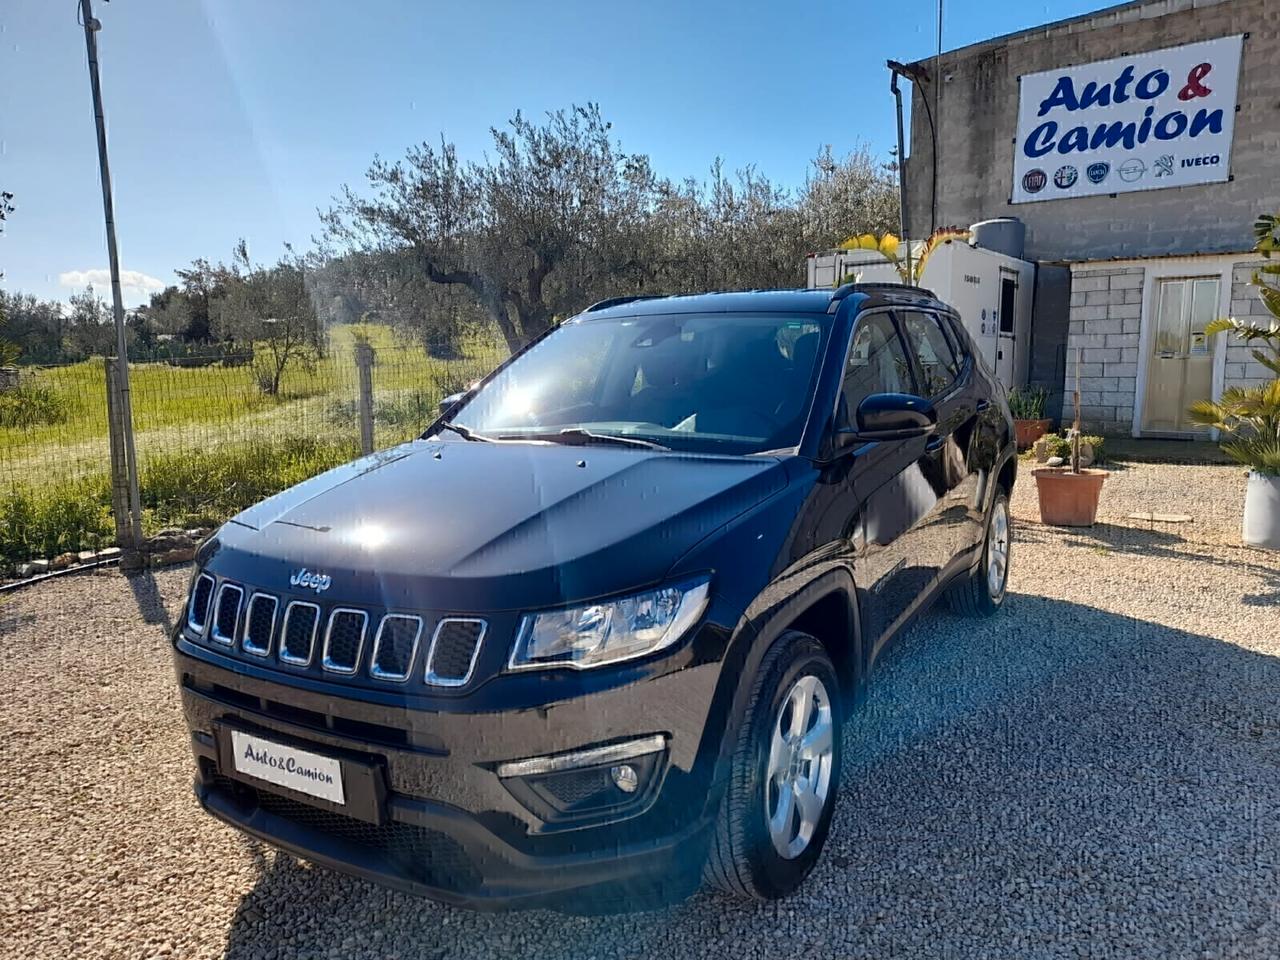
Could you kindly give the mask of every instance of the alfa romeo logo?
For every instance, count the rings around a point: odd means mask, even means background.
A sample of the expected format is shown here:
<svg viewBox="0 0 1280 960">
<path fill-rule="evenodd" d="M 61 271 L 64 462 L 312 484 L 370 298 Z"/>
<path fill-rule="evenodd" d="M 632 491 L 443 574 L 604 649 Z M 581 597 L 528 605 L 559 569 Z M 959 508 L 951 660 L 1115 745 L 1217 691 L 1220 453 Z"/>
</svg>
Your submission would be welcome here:
<svg viewBox="0 0 1280 960">
<path fill-rule="evenodd" d="M 1068 189 L 1074 185 L 1078 179 L 1078 169 L 1073 165 L 1067 164 L 1058 168 L 1054 175 L 1054 183 L 1060 189 Z"/>
</svg>

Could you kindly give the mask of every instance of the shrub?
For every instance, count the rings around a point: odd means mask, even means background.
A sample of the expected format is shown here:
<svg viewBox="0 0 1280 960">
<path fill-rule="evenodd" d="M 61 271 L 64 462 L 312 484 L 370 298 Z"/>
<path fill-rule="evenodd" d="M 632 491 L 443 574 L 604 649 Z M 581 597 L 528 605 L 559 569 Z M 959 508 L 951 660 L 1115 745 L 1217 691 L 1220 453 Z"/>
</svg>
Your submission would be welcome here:
<svg viewBox="0 0 1280 960">
<path fill-rule="evenodd" d="M 393 428 L 396 433 L 415 435 L 421 432 L 439 415 L 438 404 L 443 395 L 438 391 L 419 391 L 415 390 L 374 399 L 374 420 L 377 427 Z M 325 418 L 333 425 L 353 430 L 357 430 L 359 418 L 357 402 L 353 400 L 332 401 L 325 409 Z"/>
<path fill-rule="evenodd" d="M 1048 442 L 1047 450 L 1049 457 L 1061 457 L 1069 462 L 1071 455 L 1071 445 L 1068 438 L 1058 435 L 1052 435 L 1047 438 Z M 1081 435 L 1081 444 L 1087 444 L 1093 449 L 1093 463 L 1101 463 L 1105 461 L 1105 438 L 1097 435 Z"/>
<path fill-rule="evenodd" d="M 148 457 L 143 464 L 140 481 L 144 509 L 155 526 L 213 525 L 277 492 L 360 455 L 357 439 L 322 439 L 311 437 L 289 437 L 279 440 L 229 444 L 203 451 L 177 451 Z"/>
<path fill-rule="evenodd" d="M 14 389 L 0 393 L 0 427 L 28 428 L 47 424 L 62 423 L 67 419 L 66 404 L 64 398 L 46 387 L 36 384 L 24 384 Z"/>
<path fill-rule="evenodd" d="M 358 456 L 358 441 L 292 437 L 279 440 L 220 446 L 204 450 L 183 450 L 144 457 L 140 481 L 144 511 L 144 528 L 149 531 L 168 526 L 216 526 L 243 509 L 275 493 Z M 111 516 L 109 478 L 104 474 L 55 485 L 16 488 L 0 496 L 0 559 L 15 562 L 106 545 L 115 542 L 114 523 Z"/>
<path fill-rule="evenodd" d="M 1009 393 L 1008 401 L 1013 418 L 1023 420 L 1044 420 L 1044 412 L 1047 396 L 1047 390 L 1042 387 L 1031 387 L 1029 388 L 1015 388 Z"/>
<path fill-rule="evenodd" d="M 105 475 L 49 489 L 17 489 L 0 496 L 0 558 L 17 562 L 39 557 L 52 557 L 64 552 L 95 548 L 114 542 L 114 526 L 109 509 L 110 495 Z"/>
</svg>

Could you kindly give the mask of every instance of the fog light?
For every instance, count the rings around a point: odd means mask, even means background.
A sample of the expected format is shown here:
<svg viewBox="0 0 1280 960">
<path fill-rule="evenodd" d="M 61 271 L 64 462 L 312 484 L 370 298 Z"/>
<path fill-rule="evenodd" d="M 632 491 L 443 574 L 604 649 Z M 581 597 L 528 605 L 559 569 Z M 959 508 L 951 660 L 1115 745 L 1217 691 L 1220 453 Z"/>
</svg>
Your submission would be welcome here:
<svg viewBox="0 0 1280 960">
<path fill-rule="evenodd" d="M 628 764 L 613 766 L 610 770 L 610 775 L 616 787 L 626 793 L 632 793 L 636 791 L 639 785 L 639 779 L 635 768 Z"/>
</svg>

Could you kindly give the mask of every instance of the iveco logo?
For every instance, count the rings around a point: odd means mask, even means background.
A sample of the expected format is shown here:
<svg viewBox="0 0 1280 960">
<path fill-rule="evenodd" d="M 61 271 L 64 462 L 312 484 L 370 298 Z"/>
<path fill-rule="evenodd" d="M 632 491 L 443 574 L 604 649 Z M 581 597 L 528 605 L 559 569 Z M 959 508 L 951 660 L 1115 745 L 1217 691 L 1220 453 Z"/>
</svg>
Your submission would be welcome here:
<svg viewBox="0 0 1280 960">
<path fill-rule="evenodd" d="M 305 567 L 294 573 L 289 581 L 291 585 L 299 587 L 312 589 L 319 594 L 330 587 L 331 579 L 330 575 L 313 572 L 309 572 Z"/>
</svg>

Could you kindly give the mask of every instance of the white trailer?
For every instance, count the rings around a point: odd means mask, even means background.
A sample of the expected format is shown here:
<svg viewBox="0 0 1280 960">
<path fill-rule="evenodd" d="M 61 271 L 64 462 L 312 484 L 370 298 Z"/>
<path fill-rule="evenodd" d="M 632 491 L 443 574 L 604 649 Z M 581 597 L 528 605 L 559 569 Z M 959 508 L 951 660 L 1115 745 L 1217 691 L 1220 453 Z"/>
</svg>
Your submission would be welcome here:
<svg viewBox="0 0 1280 960">
<path fill-rule="evenodd" d="M 956 238 L 943 240 L 927 256 L 919 284 L 956 309 L 987 362 L 1006 389 L 1025 385 L 1029 374 L 1032 314 L 1036 265 L 1031 262 Z M 876 251 L 852 249 L 807 257 L 808 287 L 813 288 L 832 287 L 838 278 L 854 275 L 862 282 L 903 282 L 897 267 Z M 924 244 L 913 244 L 913 262 L 923 250 Z"/>
</svg>

